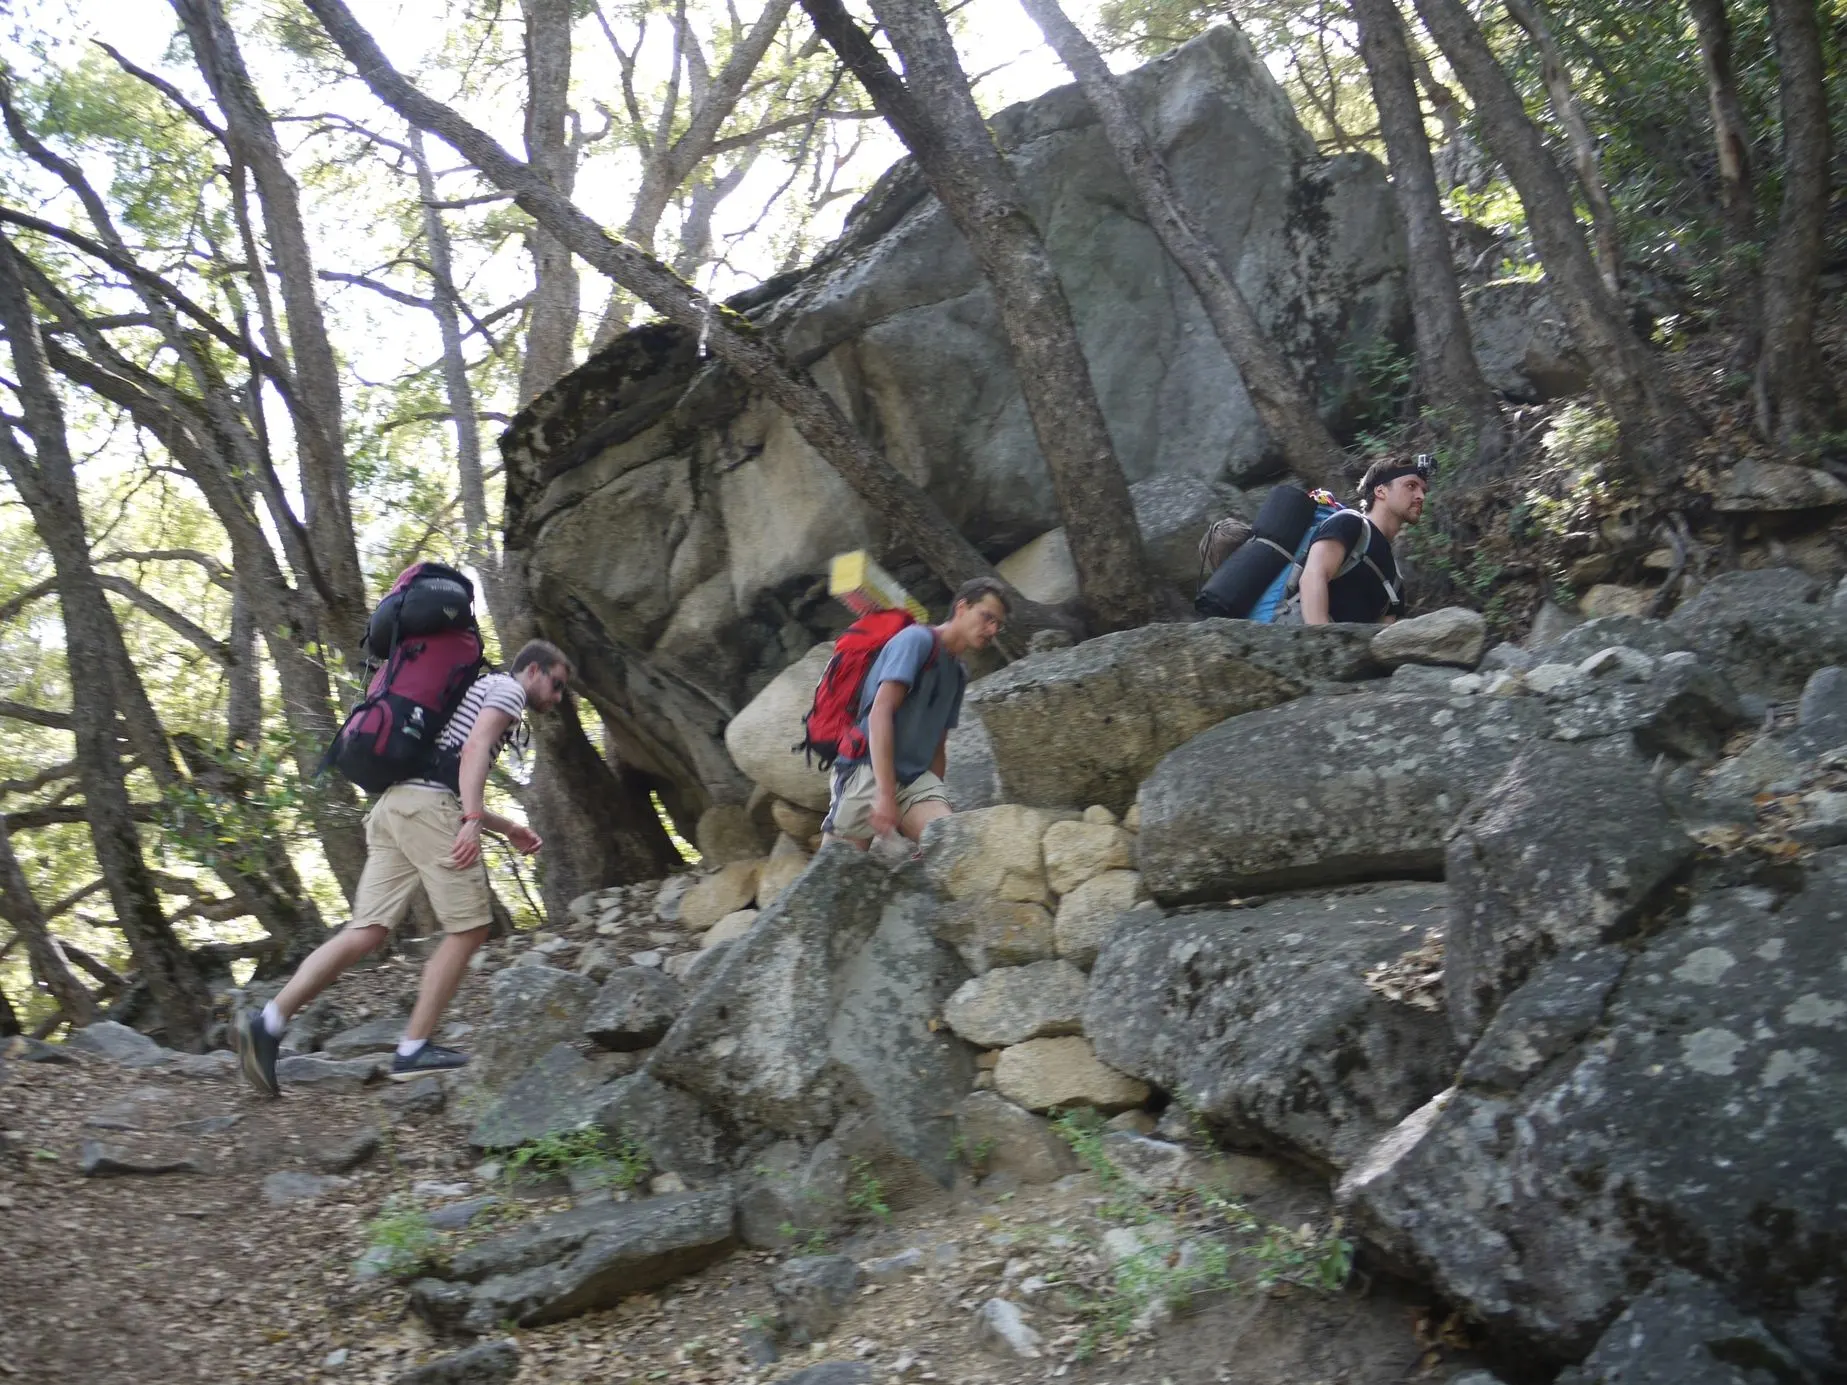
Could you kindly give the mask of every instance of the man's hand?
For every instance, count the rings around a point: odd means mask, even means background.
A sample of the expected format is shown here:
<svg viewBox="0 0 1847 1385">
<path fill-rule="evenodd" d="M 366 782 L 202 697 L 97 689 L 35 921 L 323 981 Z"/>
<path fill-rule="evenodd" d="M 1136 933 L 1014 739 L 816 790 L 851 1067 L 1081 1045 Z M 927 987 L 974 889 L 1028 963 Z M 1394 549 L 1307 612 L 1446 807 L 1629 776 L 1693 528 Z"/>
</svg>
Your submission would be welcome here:
<svg viewBox="0 0 1847 1385">
<path fill-rule="evenodd" d="M 481 823 L 479 819 L 471 819 L 463 822 L 456 833 L 450 857 L 450 866 L 454 869 L 467 869 L 479 861 L 481 857 Z"/>
<path fill-rule="evenodd" d="M 506 833 L 507 839 L 514 848 L 524 855 L 530 856 L 536 854 L 542 847 L 542 838 L 529 827 L 519 824 L 511 824 Z"/>
<path fill-rule="evenodd" d="M 881 790 L 876 793 L 870 815 L 870 821 L 875 837 L 884 837 L 896 832 L 899 822 L 899 811 L 896 793 Z"/>
</svg>

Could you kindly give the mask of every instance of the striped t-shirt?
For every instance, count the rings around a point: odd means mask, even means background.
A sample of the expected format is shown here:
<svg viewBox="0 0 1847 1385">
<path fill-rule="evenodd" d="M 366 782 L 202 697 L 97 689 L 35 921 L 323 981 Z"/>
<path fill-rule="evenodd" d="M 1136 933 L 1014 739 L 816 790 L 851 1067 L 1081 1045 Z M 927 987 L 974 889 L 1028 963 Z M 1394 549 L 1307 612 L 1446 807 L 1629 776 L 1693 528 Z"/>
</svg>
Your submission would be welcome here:
<svg viewBox="0 0 1847 1385">
<path fill-rule="evenodd" d="M 457 710 L 437 736 L 437 751 L 459 752 L 473 730 L 483 709 L 490 707 L 507 713 L 512 719 L 512 724 L 494 747 L 493 754 L 497 755 L 513 738 L 526 706 L 526 695 L 523 686 L 512 676 L 502 673 L 490 673 L 477 680 L 465 694 Z M 455 786 L 436 779 L 414 778 L 403 782 L 411 785 L 455 791 Z"/>
</svg>

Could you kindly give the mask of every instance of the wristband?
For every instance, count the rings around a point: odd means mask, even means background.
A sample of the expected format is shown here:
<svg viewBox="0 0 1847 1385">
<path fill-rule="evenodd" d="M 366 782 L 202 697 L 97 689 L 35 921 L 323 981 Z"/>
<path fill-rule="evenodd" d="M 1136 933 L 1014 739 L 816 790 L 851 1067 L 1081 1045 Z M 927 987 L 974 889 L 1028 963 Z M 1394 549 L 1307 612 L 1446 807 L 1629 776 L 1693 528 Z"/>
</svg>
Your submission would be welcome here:
<svg viewBox="0 0 1847 1385">
<path fill-rule="evenodd" d="M 465 813 L 462 817 L 462 822 L 465 823 L 473 821 L 483 821 L 485 814 L 478 812 L 476 813 Z"/>
</svg>

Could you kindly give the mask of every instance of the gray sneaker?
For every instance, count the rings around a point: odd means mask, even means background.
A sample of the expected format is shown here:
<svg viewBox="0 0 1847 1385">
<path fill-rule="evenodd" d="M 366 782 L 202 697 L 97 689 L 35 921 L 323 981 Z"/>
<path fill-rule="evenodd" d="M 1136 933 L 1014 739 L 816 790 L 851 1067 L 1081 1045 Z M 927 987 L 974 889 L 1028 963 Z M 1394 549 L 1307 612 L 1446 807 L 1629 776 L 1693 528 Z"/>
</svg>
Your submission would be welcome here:
<svg viewBox="0 0 1847 1385">
<path fill-rule="evenodd" d="M 410 1081 L 430 1074 L 464 1067 L 469 1061 L 468 1055 L 427 1041 L 417 1052 L 409 1056 L 395 1055 L 389 1077 L 393 1081 Z"/>
<path fill-rule="evenodd" d="M 280 1094 L 276 1068 L 281 1037 L 269 1034 L 260 1012 L 246 1011 L 238 1015 L 232 1027 L 232 1040 L 244 1078 L 260 1094 L 277 1098 Z"/>
</svg>

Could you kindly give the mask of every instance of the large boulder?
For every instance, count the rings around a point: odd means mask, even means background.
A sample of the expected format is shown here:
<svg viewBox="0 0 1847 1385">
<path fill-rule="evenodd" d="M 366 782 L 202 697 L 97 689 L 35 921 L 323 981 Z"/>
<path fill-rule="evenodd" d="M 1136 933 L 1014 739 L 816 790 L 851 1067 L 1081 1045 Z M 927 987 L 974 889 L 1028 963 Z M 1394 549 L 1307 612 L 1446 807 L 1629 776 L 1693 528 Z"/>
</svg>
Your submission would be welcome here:
<svg viewBox="0 0 1847 1385">
<path fill-rule="evenodd" d="M 829 801 L 829 775 L 793 749 L 804 738 L 803 721 L 812 704 L 814 693 L 832 653 L 832 642 L 817 645 L 780 673 L 724 725 L 724 746 L 739 768 L 749 779 L 785 800 L 816 811 L 825 810 Z"/>
<path fill-rule="evenodd" d="M 1451 901 L 1445 948 L 1445 992 L 1458 1039 L 1471 1043 L 1498 1005 L 1539 963 L 1555 955 L 1623 938 L 1696 851 L 1694 842 L 1672 821 L 1657 782 L 1635 756 L 1542 742 L 1527 748 L 1463 821 L 1448 846 L 1445 866 Z"/>
<path fill-rule="evenodd" d="M 1581 392 L 1589 387 L 1592 378 L 1576 347 L 1568 322 L 1544 283 L 1510 279 L 1493 281 L 1471 290 L 1463 299 L 1474 351 L 1485 379 L 1493 389 L 1522 402 L 1537 402 Z"/>
<path fill-rule="evenodd" d="M 495 973 L 490 984 L 491 1012 L 478 1034 L 476 1058 L 472 1068 L 484 1086 L 496 1090 L 503 1087 L 556 1043 L 579 1038 L 585 1015 L 599 988 L 589 977 L 542 965 L 509 966 Z"/>
<path fill-rule="evenodd" d="M 1111 870 L 1092 877 L 1061 897 L 1053 926 L 1057 955 L 1082 968 L 1089 968 L 1108 929 L 1120 915 L 1147 898 L 1139 871 Z"/>
<path fill-rule="evenodd" d="M 656 1171 L 677 1174 L 692 1183 L 716 1179 L 724 1170 L 729 1147 L 722 1129 L 691 1094 L 659 1081 L 644 1071 L 618 1079 L 600 1090 L 596 1120 L 615 1140 L 630 1142 L 642 1152 Z"/>
<path fill-rule="evenodd" d="M 1434 873 L 1443 863 L 1445 836 L 1472 796 L 1496 782 L 1523 743 L 1543 734 L 1548 723 L 1542 709 L 1526 698 L 1363 695 L 1310 698 L 1232 719 L 1192 739 L 1164 759 L 1141 788 L 1140 864 L 1144 884 L 1158 901 L 1177 904 L 1273 889 L 1322 886 L 1348 880 Z"/>
<path fill-rule="evenodd" d="M 1056 951 L 1054 924 L 1050 912 L 1041 903 L 977 897 L 946 903 L 936 913 L 935 936 L 955 947 L 970 971 L 978 975 L 998 967 L 1013 967 L 1050 959 Z"/>
<path fill-rule="evenodd" d="M 1847 884 L 1847 850 L 1833 850 L 1774 886 L 1753 882 L 1696 890 L 1686 923 L 1655 935 L 1630 957 L 1596 1013 L 1575 1022 L 1582 1037 L 1508 1091 L 1521 1066 L 1497 1061 L 1493 1086 L 1466 1084 L 1407 1117 L 1343 1182 L 1340 1196 L 1360 1234 L 1496 1332 L 1556 1361 L 1576 1360 L 1592 1349 L 1604 1327 L 1654 1277 L 1674 1267 L 1709 1279 L 1742 1312 L 1762 1318 L 1816 1374 L 1837 1379 L 1847 1368 L 1847 1346 L 1838 1329 L 1847 1301 L 1847 1244 L 1840 1235 L 1840 1209 L 1847 1196 L 1847 1146 L 1840 1133 L 1847 1097 L 1847 969 L 1840 965 L 1842 900 Z M 1521 1005 L 1523 990 L 1505 1004 L 1488 1037 Z"/>
<path fill-rule="evenodd" d="M 693 820 L 710 802 L 741 802 L 749 790 L 722 741 L 725 722 L 776 673 L 840 627 L 823 579 L 836 552 L 868 547 L 934 611 L 948 594 L 913 562 L 887 516 L 859 499 L 768 400 L 702 358 L 697 330 L 649 322 L 610 344 L 521 412 L 506 435 L 508 548 L 527 571 L 540 628 L 566 645 L 625 765 L 660 781 L 669 810 Z M 814 377 L 983 553 L 1005 554 L 1061 521 L 990 291 L 961 234 L 908 161 L 887 173 L 815 266 L 757 288 L 730 304 Z M 1122 90 L 1268 334 L 1338 428 L 1365 400 L 1364 349 L 1406 329 L 1403 238 L 1383 168 L 1367 155 L 1320 158 L 1281 88 L 1242 33 L 1222 25 L 1121 80 Z M 998 114 L 992 122 L 1067 295 L 1115 447 L 1131 486 L 1155 477 L 1239 486 L 1279 473 L 1284 460 L 1192 292 L 1139 212 L 1089 104 L 1070 86 Z M 795 733 L 762 735 L 762 758 L 783 764 Z M 1156 563 L 1174 546 L 1151 535 Z"/>
<path fill-rule="evenodd" d="M 1820 468 L 1762 461 L 1748 458 L 1738 461 L 1720 488 L 1714 507 L 1721 512 L 1754 513 L 1797 511 L 1847 506 L 1847 484 Z"/>
<path fill-rule="evenodd" d="M 1385 998 L 1366 984 L 1367 972 L 1398 960 L 1445 920 L 1446 892 L 1441 885 L 1395 885 L 1334 896 L 1299 896 L 1244 910 L 1164 916 L 1154 910 L 1127 914 L 1107 938 L 1092 973 L 1084 1027 L 1102 1061 L 1173 1094 L 1228 1142 L 1278 1150 L 1322 1168 L 1344 1168 L 1447 1083 L 1454 1068 L 1454 1047 L 1442 1014 Z"/>
<path fill-rule="evenodd" d="M 868 854 L 836 843 L 823 848 L 807 871 L 733 944 L 651 1056 L 646 1072 L 691 1094 L 733 1126 L 816 1140 L 850 1110 L 874 1114 L 896 1150 L 942 1182 L 949 1179 L 954 1105 L 973 1079 L 969 1050 L 935 1023 L 944 1001 L 968 975 L 954 951 L 931 934 L 936 903 L 913 868 L 894 873 Z"/>
<path fill-rule="evenodd" d="M 583 1026 L 583 1034 L 604 1049 L 629 1052 L 650 1048 L 665 1034 L 684 1005 L 685 993 L 679 982 L 655 968 L 632 966 L 614 970 L 603 984 L 589 1008 Z"/>
<path fill-rule="evenodd" d="M 1191 475 L 1157 475 L 1132 484 L 1129 492 L 1151 572 L 1190 601 L 1203 578 L 1198 548 L 1202 535 L 1214 523 L 1231 515 L 1245 516 L 1247 504 L 1235 490 Z M 997 563 L 997 571 L 1031 600 L 1054 604 L 1072 600 L 1079 595 L 1078 578 L 1063 526 L 1044 533 Z"/>
<path fill-rule="evenodd" d="M 1847 662 L 1847 609 L 1828 602 L 1825 584 L 1794 568 L 1728 573 L 1713 580 L 1673 612 L 1668 623 L 1724 671 L 1740 691 L 1784 699 L 1796 699 L 1809 675 L 1820 667 Z"/>
<path fill-rule="evenodd" d="M 478 1117 L 468 1138 L 475 1147 L 489 1150 L 510 1149 L 553 1133 L 571 1130 L 593 1122 L 605 1104 L 610 1073 L 582 1057 L 570 1044 L 557 1042 L 536 1061 L 509 1082 L 504 1091 Z"/>
<path fill-rule="evenodd" d="M 1137 787 L 1166 753 L 1222 720 L 1298 698 L 1322 682 L 1354 680 L 1379 672 L 1368 651 L 1373 626 L 1284 627 L 1214 620 L 1187 624 L 1159 624 L 1107 635 L 1061 651 L 1026 658 L 972 685 L 968 700 L 979 711 L 992 743 L 1003 787 L 1010 800 L 1034 805 L 1080 809 L 1098 803 L 1120 814 L 1133 802 Z"/>
</svg>

